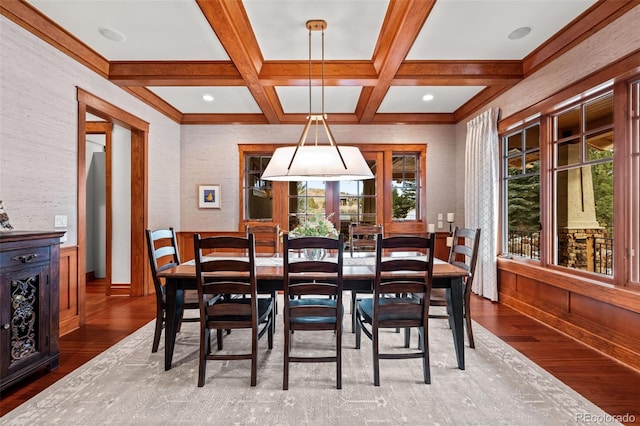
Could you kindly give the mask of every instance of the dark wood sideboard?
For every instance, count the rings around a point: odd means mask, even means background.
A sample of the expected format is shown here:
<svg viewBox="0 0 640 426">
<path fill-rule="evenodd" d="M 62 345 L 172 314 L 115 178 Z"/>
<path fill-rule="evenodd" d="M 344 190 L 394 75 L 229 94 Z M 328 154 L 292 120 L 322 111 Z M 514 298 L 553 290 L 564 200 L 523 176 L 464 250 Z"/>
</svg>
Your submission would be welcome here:
<svg viewBox="0 0 640 426">
<path fill-rule="evenodd" d="M 58 367 L 59 359 L 59 271 L 60 237 L 65 233 L 61 232 L 8 231 L 0 233 L 0 391 L 42 368 L 54 369 Z"/>
</svg>

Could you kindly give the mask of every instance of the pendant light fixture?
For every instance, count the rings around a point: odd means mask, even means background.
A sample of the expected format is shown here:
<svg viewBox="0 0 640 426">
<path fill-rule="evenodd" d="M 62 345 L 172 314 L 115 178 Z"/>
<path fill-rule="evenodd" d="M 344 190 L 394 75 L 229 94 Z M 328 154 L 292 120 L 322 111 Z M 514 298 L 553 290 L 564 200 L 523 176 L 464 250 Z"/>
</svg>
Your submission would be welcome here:
<svg viewBox="0 0 640 426">
<path fill-rule="evenodd" d="M 324 34 L 327 24 L 325 20 L 310 20 L 306 22 L 306 26 L 309 31 L 309 113 L 306 124 L 297 146 L 281 147 L 275 150 L 261 178 L 265 180 L 278 181 L 324 181 L 357 180 L 369 179 L 374 177 L 359 148 L 351 146 L 338 146 L 326 121 L 327 117 L 324 111 Z M 322 110 L 320 114 L 312 114 L 312 74 L 311 43 L 313 31 L 322 31 Z M 323 128 L 329 141 L 328 145 L 318 143 L 319 128 Z M 305 144 L 310 128 L 315 125 L 315 142 L 311 144 Z"/>
</svg>

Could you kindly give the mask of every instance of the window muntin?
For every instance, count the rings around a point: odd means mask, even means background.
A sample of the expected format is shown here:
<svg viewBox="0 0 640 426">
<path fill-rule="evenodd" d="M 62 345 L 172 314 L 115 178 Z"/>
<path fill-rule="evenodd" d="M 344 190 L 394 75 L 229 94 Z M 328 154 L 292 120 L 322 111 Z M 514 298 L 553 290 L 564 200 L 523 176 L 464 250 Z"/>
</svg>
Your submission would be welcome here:
<svg viewBox="0 0 640 426">
<path fill-rule="evenodd" d="M 503 169 L 504 183 L 503 187 L 505 204 L 503 224 L 505 228 L 503 234 L 503 253 L 533 259 L 540 259 L 540 126 L 538 122 L 503 137 Z"/>
<path fill-rule="evenodd" d="M 613 128 L 613 92 L 608 93 L 586 101 L 575 107 L 559 113 L 553 117 L 554 125 L 553 137 L 555 174 L 555 214 L 556 226 L 554 263 L 561 266 L 607 275 L 613 275 Z"/>
<path fill-rule="evenodd" d="M 272 156 L 260 155 L 246 156 L 245 167 L 244 207 L 245 209 L 244 216 L 246 220 L 253 220 L 268 221 L 273 219 L 273 209 L 272 182 L 261 179 L 262 174 Z"/>
<path fill-rule="evenodd" d="M 630 164 L 631 170 L 631 176 L 629 188 L 631 188 L 629 196 L 630 204 L 630 208 L 629 215 L 630 219 L 629 240 L 629 269 L 630 281 L 640 285 L 640 175 L 640 80 L 631 84 L 631 111 L 630 116 L 631 124 L 630 128 L 631 158 Z"/>
<path fill-rule="evenodd" d="M 399 221 L 415 220 L 420 219 L 418 191 L 417 192 L 419 155 L 417 154 L 392 154 L 392 180 L 391 184 L 392 192 L 392 220 Z"/>
</svg>

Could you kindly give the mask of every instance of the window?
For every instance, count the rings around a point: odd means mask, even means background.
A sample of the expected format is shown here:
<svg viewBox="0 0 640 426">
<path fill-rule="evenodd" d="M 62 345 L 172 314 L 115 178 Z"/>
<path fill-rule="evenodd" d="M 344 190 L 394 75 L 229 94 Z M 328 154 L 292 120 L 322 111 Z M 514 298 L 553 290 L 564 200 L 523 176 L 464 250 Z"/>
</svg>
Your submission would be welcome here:
<svg viewBox="0 0 640 426">
<path fill-rule="evenodd" d="M 340 229 L 345 235 L 349 235 L 349 227 L 352 223 L 366 225 L 376 225 L 381 222 L 378 216 L 377 200 L 378 192 L 377 178 L 359 181 L 343 181 L 338 183 L 339 189 L 339 208 Z M 372 172 L 376 177 L 377 164 L 377 160 L 369 159 L 367 163 Z"/>
<path fill-rule="evenodd" d="M 540 214 L 540 127 L 539 122 L 524 128 L 513 132 L 502 138 L 503 166 L 503 197 L 505 204 L 503 215 L 503 253 L 533 259 L 540 259 L 540 229 L 541 225 Z"/>
<path fill-rule="evenodd" d="M 418 193 L 417 189 L 418 179 L 418 172 L 419 156 L 416 154 L 392 154 L 392 219 L 396 221 L 415 220 L 420 218 Z"/>
<path fill-rule="evenodd" d="M 240 207 L 239 229 L 243 230 L 246 224 L 252 222 L 267 222 L 280 224 L 282 230 L 291 230 L 308 216 L 316 214 L 334 214 L 332 220 L 337 229 L 348 236 L 350 223 L 369 224 L 383 224 L 386 233 L 418 234 L 426 232 L 426 224 L 424 219 L 426 179 L 425 175 L 426 155 L 426 144 L 381 144 L 359 145 L 360 149 L 375 178 L 363 181 L 297 182 L 264 181 L 260 178 L 270 159 L 272 152 L 279 146 L 268 144 L 239 144 L 240 190 Z"/>
<path fill-rule="evenodd" d="M 265 221 L 272 220 L 273 216 L 273 193 L 272 182 L 260 179 L 265 168 L 270 160 L 271 156 L 263 155 L 249 155 L 245 161 L 245 186 L 243 189 L 245 202 L 244 205 L 245 210 L 244 215 L 245 219 Z"/>
<path fill-rule="evenodd" d="M 566 267 L 613 276 L 613 196 L 614 192 L 613 135 L 613 92 L 608 92 L 553 115 L 553 133 L 554 163 L 556 240 L 555 249 L 555 264 Z"/>
<path fill-rule="evenodd" d="M 288 230 L 294 229 L 301 223 L 305 221 L 308 216 L 312 216 L 318 214 L 328 214 L 332 213 L 331 211 L 325 212 L 326 202 L 326 185 L 331 183 L 315 181 L 309 181 L 307 182 L 288 182 L 289 192 L 289 203 L 288 218 L 289 223 Z"/>
</svg>

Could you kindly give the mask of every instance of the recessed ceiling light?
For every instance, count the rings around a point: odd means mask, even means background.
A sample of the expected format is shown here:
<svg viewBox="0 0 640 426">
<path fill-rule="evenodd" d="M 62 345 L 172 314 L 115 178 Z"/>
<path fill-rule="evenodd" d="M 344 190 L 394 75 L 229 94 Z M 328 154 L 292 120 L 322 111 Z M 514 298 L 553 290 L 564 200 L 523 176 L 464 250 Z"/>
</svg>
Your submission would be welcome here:
<svg viewBox="0 0 640 426">
<path fill-rule="evenodd" d="M 214 101 L 214 97 L 212 95 L 208 94 L 204 94 L 203 96 L 202 94 L 202 99 L 207 102 L 212 102 Z"/>
<path fill-rule="evenodd" d="M 422 98 L 422 100 L 426 102 L 430 101 L 434 99 L 434 95 L 432 94 L 425 94 Z"/>
<path fill-rule="evenodd" d="M 98 27 L 98 30 L 104 37 L 113 41 L 120 42 L 125 41 L 127 37 L 121 32 L 119 30 L 109 27 L 104 27 L 100 26 L 102 27 Z"/>
<path fill-rule="evenodd" d="M 531 32 L 532 28 L 529 26 L 524 26 L 526 27 L 521 27 L 514 30 L 507 37 L 511 40 L 515 40 L 520 39 L 526 36 Z"/>
</svg>

